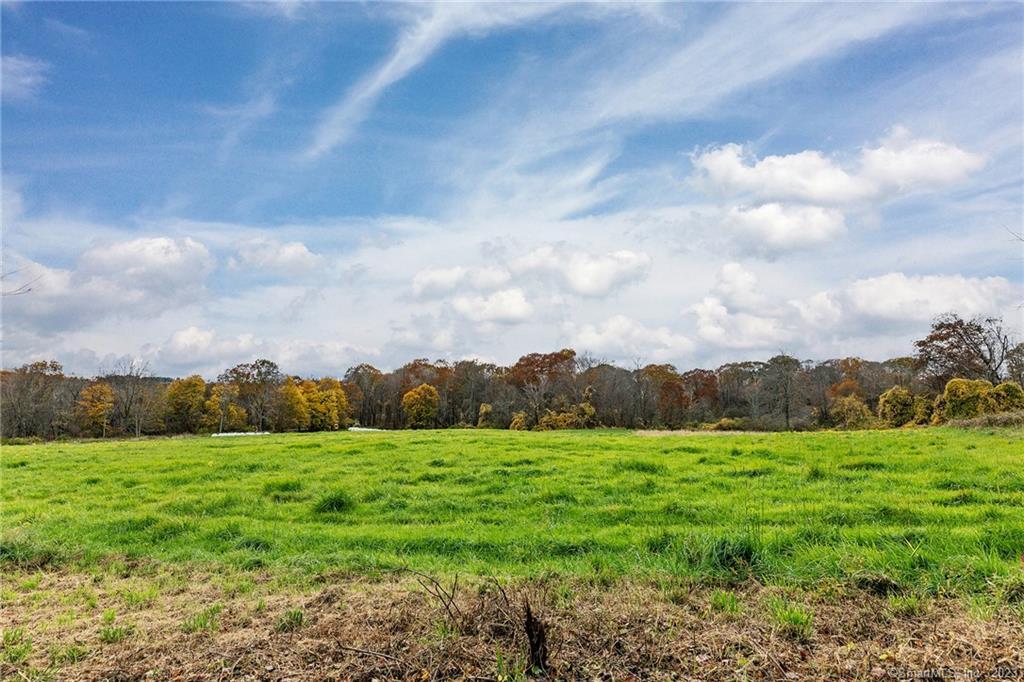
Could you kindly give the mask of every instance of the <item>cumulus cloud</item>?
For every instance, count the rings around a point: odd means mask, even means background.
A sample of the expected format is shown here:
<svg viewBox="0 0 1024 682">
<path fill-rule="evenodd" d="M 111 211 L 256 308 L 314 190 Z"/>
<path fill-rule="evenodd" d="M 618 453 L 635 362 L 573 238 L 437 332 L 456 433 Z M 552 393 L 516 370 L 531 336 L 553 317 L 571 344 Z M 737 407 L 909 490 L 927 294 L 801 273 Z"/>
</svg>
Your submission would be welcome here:
<svg viewBox="0 0 1024 682">
<path fill-rule="evenodd" d="M 259 272 L 270 271 L 283 274 L 301 274 L 320 267 L 323 263 L 323 258 L 311 252 L 302 242 L 296 241 L 283 243 L 267 238 L 255 238 L 239 242 L 236 254 L 229 262 L 229 267 L 238 270 L 244 269 Z"/>
<path fill-rule="evenodd" d="M 818 150 L 806 150 L 795 154 L 765 157 L 759 160 L 741 145 L 729 144 L 704 151 L 692 157 L 696 182 L 710 191 L 721 194 L 746 196 L 764 201 L 792 201 L 820 205 L 846 205 L 918 189 L 936 189 L 961 180 L 984 165 L 984 157 L 950 144 L 934 140 L 913 138 L 905 128 L 895 126 L 877 147 L 862 147 L 856 167 L 845 169 Z"/>
<path fill-rule="evenodd" d="M 868 182 L 847 172 L 836 165 L 819 151 L 809 150 L 790 155 L 770 156 L 758 160 L 741 145 L 732 143 L 694 155 L 693 162 L 699 182 L 712 191 L 727 194 L 747 194 L 763 200 L 793 200 L 811 203 L 842 204 L 865 198 L 873 193 L 874 189 Z"/>
<path fill-rule="evenodd" d="M 203 280 L 213 270 L 213 260 L 206 246 L 192 238 L 144 237 L 91 248 L 82 255 L 79 261 L 78 274 L 88 278 L 106 278 L 128 289 L 136 288 L 148 291 L 152 290 L 180 288 L 190 289 Z"/>
<path fill-rule="evenodd" d="M 943 313 L 954 312 L 966 317 L 978 315 L 999 315 L 1017 302 L 1021 295 L 1021 289 L 1002 277 L 966 277 L 962 275 L 910 275 L 900 272 L 892 272 L 880 276 L 857 279 L 847 285 L 788 302 L 798 313 L 803 323 L 815 329 L 835 329 L 841 325 L 852 330 L 865 330 L 879 327 L 899 327 L 924 323 Z"/>
<path fill-rule="evenodd" d="M 427 298 L 442 296 L 451 292 L 461 285 L 468 286 L 477 290 L 486 290 L 499 287 L 507 283 L 510 278 L 510 273 L 503 268 L 494 267 L 467 268 L 459 266 L 448 268 L 432 268 L 421 270 L 414 275 L 412 282 L 413 293 L 416 297 Z"/>
<path fill-rule="evenodd" d="M 790 304 L 796 308 L 802 320 L 811 327 L 817 329 L 834 327 L 842 318 L 842 308 L 840 303 L 832 293 L 826 291 L 815 294 L 805 299 L 790 300 Z"/>
<path fill-rule="evenodd" d="M 845 232 L 845 218 L 842 212 L 836 209 L 813 206 L 768 203 L 752 208 L 731 208 L 726 215 L 726 223 L 739 238 L 741 247 L 746 251 L 764 253 L 770 255 L 822 245 L 830 242 Z"/>
<path fill-rule="evenodd" d="M 33 99 L 47 82 L 47 73 L 50 69 L 50 65 L 45 61 L 21 55 L 3 55 L 0 61 L 0 95 L 5 100 L 12 101 Z"/>
<path fill-rule="evenodd" d="M 665 326 L 649 327 L 624 315 L 615 315 L 598 324 L 585 324 L 578 327 L 571 324 L 568 328 L 571 343 L 576 349 L 623 358 L 639 357 L 657 361 L 675 360 L 679 362 L 694 351 L 694 343 L 687 336 L 674 332 Z"/>
<path fill-rule="evenodd" d="M 210 377 L 232 365 L 262 357 L 273 359 L 287 372 L 308 375 L 315 375 L 330 370 L 340 375 L 353 361 L 377 355 L 377 349 L 359 347 L 340 341 L 327 341 L 286 339 L 263 339 L 249 333 L 234 335 L 222 335 L 212 329 L 190 326 L 176 331 L 162 344 L 150 349 L 149 355 L 158 367 L 186 368 L 190 371 L 200 370 Z"/>
<path fill-rule="evenodd" d="M 25 259 L 19 267 L 34 280 L 31 296 L 15 297 L 5 304 L 7 318 L 43 334 L 75 329 L 112 316 L 129 315 L 144 318 L 157 316 L 168 310 L 194 303 L 202 296 L 206 279 L 213 269 L 214 261 L 206 246 L 190 238 L 145 237 L 93 247 L 81 255 L 74 269 L 51 268 Z"/>
<path fill-rule="evenodd" d="M 692 311 L 696 314 L 698 335 L 703 339 L 726 348 L 768 348 L 791 339 L 791 334 L 784 326 L 782 321 L 774 317 L 760 316 L 748 313 L 730 311 L 721 299 L 710 295 L 693 307 Z"/>
<path fill-rule="evenodd" d="M 855 280 L 844 292 L 852 312 L 886 320 L 905 320 L 924 321 L 946 312 L 954 311 L 966 317 L 998 312 L 1019 295 L 1019 289 L 1002 277 L 975 278 L 958 275 L 935 275 L 913 276 L 896 272 L 885 275 Z"/>
<path fill-rule="evenodd" d="M 468 319 L 477 322 L 515 323 L 527 320 L 533 313 L 533 308 L 521 288 L 512 288 L 497 291 L 485 296 L 459 296 L 452 300 L 452 305 L 456 312 Z"/>
<path fill-rule="evenodd" d="M 895 127 L 879 147 L 862 149 L 860 164 L 860 175 L 876 187 L 878 192 L 890 190 L 908 191 L 920 188 L 937 188 L 965 179 L 969 174 L 978 170 L 985 164 L 985 157 L 939 141 L 926 139 L 913 139 L 905 128 Z"/>
<path fill-rule="evenodd" d="M 750 308 L 760 305 L 763 301 L 763 296 L 757 285 L 758 281 L 755 274 L 736 262 L 728 262 L 721 267 L 716 277 L 714 292 L 728 305 L 735 308 Z"/>
<path fill-rule="evenodd" d="M 643 278 L 650 267 L 651 259 L 646 253 L 623 250 L 597 255 L 585 253 L 562 246 L 545 245 L 516 260 L 512 265 L 513 271 L 521 273 L 542 272 L 554 274 L 572 291 L 583 296 L 605 296 L 620 287 Z"/>
</svg>

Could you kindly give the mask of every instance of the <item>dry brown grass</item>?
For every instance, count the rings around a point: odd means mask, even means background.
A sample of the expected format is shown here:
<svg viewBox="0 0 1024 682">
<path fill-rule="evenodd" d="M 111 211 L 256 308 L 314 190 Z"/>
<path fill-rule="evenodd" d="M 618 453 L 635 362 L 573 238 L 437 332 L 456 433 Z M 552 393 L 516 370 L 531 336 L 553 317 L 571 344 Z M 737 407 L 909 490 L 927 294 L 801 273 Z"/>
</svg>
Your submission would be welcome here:
<svg viewBox="0 0 1024 682">
<path fill-rule="evenodd" d="M 267 576 L 244 577 L 181 573 L 179 569 L 128 569 L 88 576 L 64 571 L 4 573 L 5 598 L 0 616 L 4 629 L 23 628 L 33 643 L 26 660 L 2 663 L 1 674 L 14 679 L 48 668 L 54 680 L 221 680 L 515 679 L 524 669 L 528 648 L 523 621 L 527 599 L 546 626 L 550 651 L 548 677 L 560 679 L 885 679 L 891 669 L 959 668 L 990 676 L 996 669 L 1024 671 L 1024 632 L 1019 607 L 1003 606 L 983 616 L 968 614 L 962 601 L 932 600 L 916 615 L 895 614 L 888 599 L 867 593 L 797 594 L 753 584 L 736 589 L 739 612 L 716 611 L 711 605 L 711 588 L 626 581 L 608 585 L 540 581 L 501 583 L 476 579 L 459 585 L 450 604 L 423 588 L 433 583 L 408 573 L 377 580 L 340 577 L 302 588 L 285 586 Z M 794 637 L 772 618 L 770 604 L 782 596 L 814 613 L 814 632 L 807 638 Z M 134 625 L 134 633 L 119 643 L 103 644 L 100 637 L 104 610 L 115 610 L 114 622 Z M 182 622 L 216 603 L 222 606 L 214 628 L 186 633 Z M 85 652 L 83 661 L 51 663 L 50 653 L 63 651 L 75 644 Z M 277 626 L 285 612 L 302 610 L 302 627 L 286 632 Z"/>
</svg>

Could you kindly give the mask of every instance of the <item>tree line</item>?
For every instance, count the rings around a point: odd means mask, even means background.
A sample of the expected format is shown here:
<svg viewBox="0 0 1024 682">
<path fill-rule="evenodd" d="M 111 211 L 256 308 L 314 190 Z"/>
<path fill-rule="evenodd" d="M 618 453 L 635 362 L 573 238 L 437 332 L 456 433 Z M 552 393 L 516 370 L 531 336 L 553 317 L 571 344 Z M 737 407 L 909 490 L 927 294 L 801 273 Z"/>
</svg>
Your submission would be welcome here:
<svg viewBox="0 0 1024 682">
<path fill-rule="evenodd" d="M 0 380 L 0 434 L 5 438 L 46 438 L 132 436 L 249 431 L 317 431 L 342 429 L 355 424 L 380 429 L 466 427 L 535 430 L 605 427 L 782 430 L 924 424 L 994 412 L 1024 410 L 1024 344 L 1014 344 L 999 318 L 964 319 L 951 313 L 935 320 L 928 335 L 914 344 L 915 354 L 879 362 L 854 357 L 807 362 L 782 353 L 768 360 L 727 363 L 715 369 L 679 370 L 671 364 L 648 364 L 625 368 L 570 349 L 525 355 L 508 367 L 471 360 L 451 362 L 416 359 L 389 373 L 364 363 L 351 368 L 341 377 L 305 378 L 286 374 L 271 360 L 259 359 L 227 369 L 211 382 L 197 375 L 174 379 L 152 376 L 144 362 L 124 361 L 93 379 L 67 375 L 56 361 L 42 361 L 3 371 Z"/>
</svg>

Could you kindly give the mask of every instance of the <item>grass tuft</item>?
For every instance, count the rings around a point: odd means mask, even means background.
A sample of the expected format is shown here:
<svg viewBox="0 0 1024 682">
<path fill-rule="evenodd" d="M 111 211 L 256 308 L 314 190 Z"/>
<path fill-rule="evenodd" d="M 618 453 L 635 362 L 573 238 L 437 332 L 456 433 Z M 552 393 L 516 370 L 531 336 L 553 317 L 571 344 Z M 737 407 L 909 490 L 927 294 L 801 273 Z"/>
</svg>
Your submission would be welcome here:
<svg viewBox="0 0 1024 682">
<path fill-rule="evenodd" d="M 275 626 L 275 630 L 280 633 L 294 632 L 302 627 L 304 620 L 304 614 L 302 610 L 295 609 L 286 611 L 278 620 Z"/>
<path fill-rule="evenodd" d="M 182 625 L 182 630 L 187 634 L 215 632 L 220 626 L 219 618 L 222 608 L 219 604 L 216 604 L 186 619 Z"/>
<path fill-rule="evenodd" d="M 352 510 L 355 506 L 355 502 L 353 498 L 347 491 L 341 490 L 337 490 L 321 498 L 314 506 L 314 511 L 319 514 L 325 514 L 342 513 Z"/>
<path fill-rule="evenodd" d="M 813 613 L 803 605 L 777 597 L 771 599 L 768 604 L 771 617 L 778 631 L 785 637 L 804 643 L 809 642 L 813 636 Z"/>
</svg>

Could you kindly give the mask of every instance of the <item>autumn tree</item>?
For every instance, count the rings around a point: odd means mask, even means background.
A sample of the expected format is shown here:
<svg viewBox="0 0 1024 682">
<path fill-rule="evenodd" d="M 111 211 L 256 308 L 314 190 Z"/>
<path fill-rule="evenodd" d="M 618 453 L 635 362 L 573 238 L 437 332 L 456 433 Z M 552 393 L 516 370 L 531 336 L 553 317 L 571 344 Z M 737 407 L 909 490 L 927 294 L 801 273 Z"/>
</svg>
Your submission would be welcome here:
<svg viewBox="0 0 1024 682">
<path fill-rule="evenodd" d="M 351 408 L 344 388 L 341 382 L 331 377 L 324 377 L 317 383 L 322 399 L 329 405 L 328 409 L 332 414 L 332 429 L 347 428 L 350 421 Z"/>
<path fill-rule="evenodd" d="M 62 365 L 55 361 L 36 361 L 12 370 L 4 370 L 0 379 L 0 432 L 5 437 L 39 436 L 49 438 L 65 434 L 73 424 L 76 395 L 83 381 L 79 379 L 65 376 Z"/>
<path fill-rule="evenodd" d="M 267 359 L 258 359 L 253 362 L 240 364 L 224 372 L 218 378 L 218 382 L 234 385 L 238 393 L 238 399 L 246 411 L 253 426 L 262 431 L 266 429 L 273 421 L 273 409 L 276 403 L 277 391 L 284 378 L 277 364 Z"/>
<path fill-rule="evenodd" d="M 435 423 L 440 401 L 440 397 L 436 388 L 428 384 L 422 384 L 405 393 L 402 398 L 402 409 L 405 416 L 407 427 L 412 428 L 431 428 Z"/>
<path fill-rule="evenodd" d="M 277 389 L 275 417 L 275 427 L 281 431 L 292 431 L 307 430 L 310 425 L 310 410 L 308 402 L 303 392 L 292 378 L 287 378 Z"/>
<path fill-rule="evenodd" d="M 383 381 L 383 372 L 365 362 L 349 369 L 345 374 L 343 383 L 345 391 L 351 402 L 354 415 L 358 422 L 365 426 L 374 426 L 378 424 L 378 417 L 380 413 L 380 400 Z"/>
<path fill-rule="evenodd" d="M 1007 353 L 1007 369 L 1008 379 L 1024 387 L 1024 343 L 1019 343 Z"/>
<path fill-rule="evenodd" d="M 236 387 L 232 384 L 215 383 L 211 388 L 209 396 L 204 403 L 202 421 L 204 430 L 221 433 L 226 431 L 233 432 L 246 430 L 247 416 L 244 408 L 237 404 L 238 395 Z"/>
<path fill-rule="evenodd" d="M 766 364 L 763 371 L 763 387 L 767 394 L 774 413 L 781 416 L 786 430 L 790 429 L 799 409 L 801 402 L 805 402 L 804 397 L 804 387 L 802 373 L 802 364 L 795 358 L 785 355 L 779 355 L 770 359 Z"/>
<path fill-rule="evenodd" d="M 113 411 L 115 403 L 115 397 L 112 389 L 106 382 L 98 381 L 89 385 L 83 389 L 76 404 L 76 420 L 82 431 L 94 435 L 106 436 L 110 417 Z"/>
<path fill-rule="evenodd" d="M 206 383 L 200 375 L 192 375 L 185 378 L 172 381 L 167 390 L 165 401 L 165 418 L 168 430 L 173 433 L 193 433 L 198 431 L 202 425 L 204 404 L 206 397 Z"/>
<path fill-rule="evenodd" d="M 145 401 L 148 396 L 146 388 L 149 366 L 147 362 L 131 359 L 117 361 L 112 371 L 103 378 L 115 392 L 115 406 L 113 416 L 114 423 L 122 430 L 134 432 L 136 437 L 141 436 L 143 424 L 146 416 Z"/>
<path fill-rule="evenodd" d="M 954 378 L 986 380 L 993 384 L 998 383 L 1005 373 L 1007 363 L 1013 356 L 1012 351 L 1013 347 L 1009 335 L 1004 329 L 1000 318 L 985 318 L 977 317 L 967 321 L 953 313 L 938 317 L 933 323 L 930 332 L 925 338 L 915 342 L 917 366 L 929 380 L 930 385 L 937 390 L 943 390 L 948 381 Z"/>
</svg>

